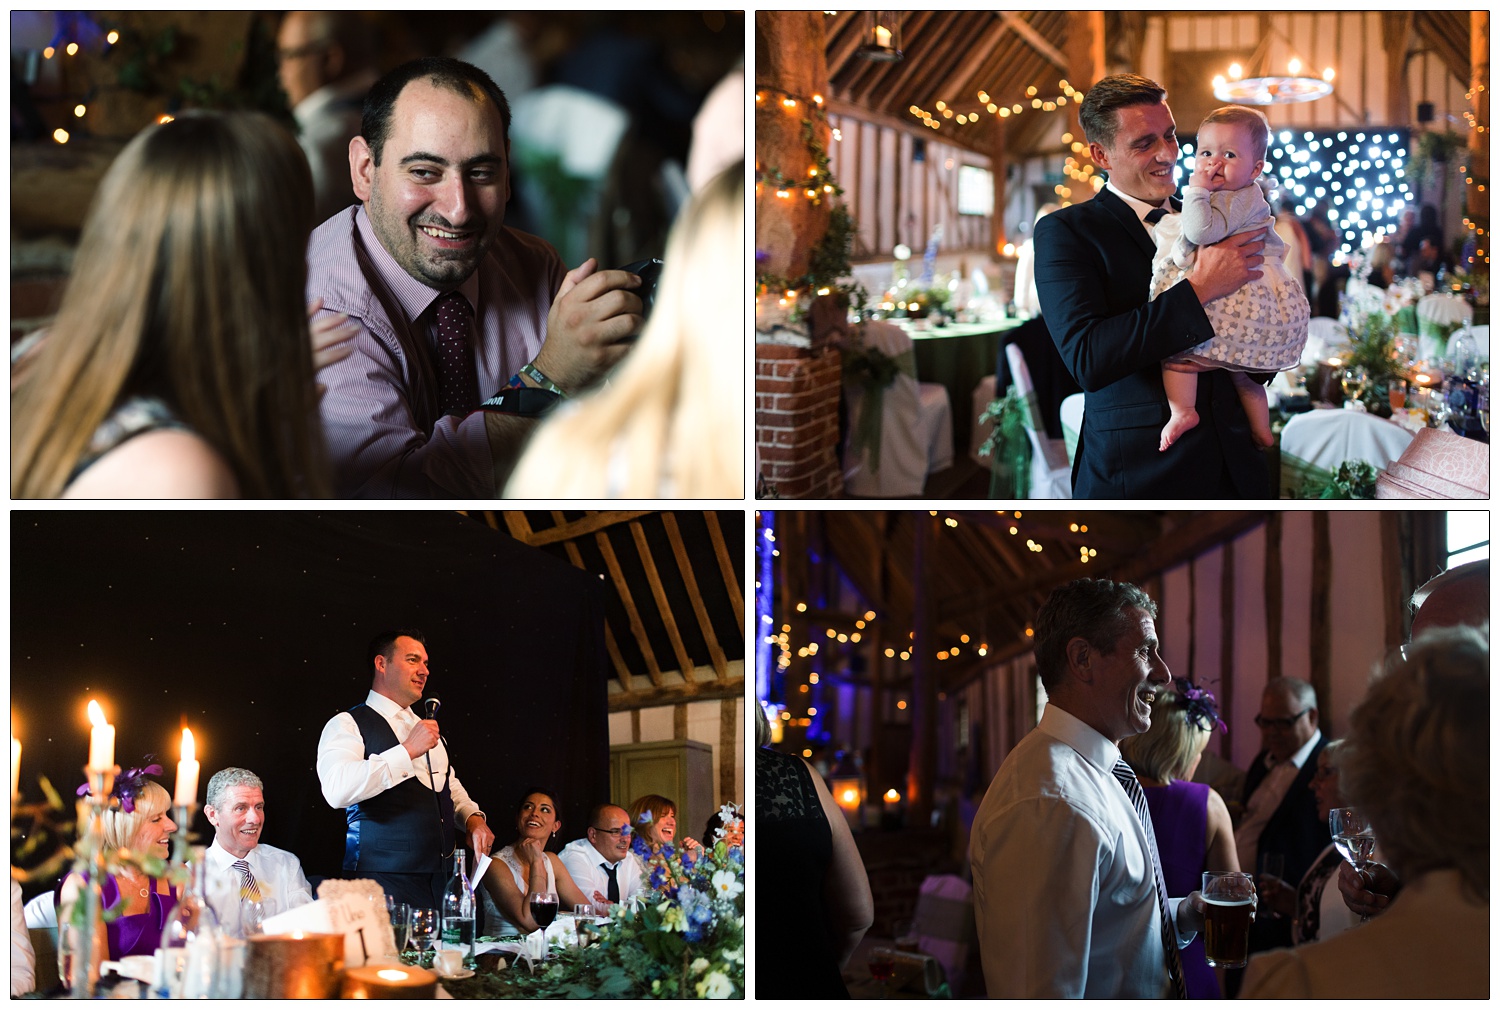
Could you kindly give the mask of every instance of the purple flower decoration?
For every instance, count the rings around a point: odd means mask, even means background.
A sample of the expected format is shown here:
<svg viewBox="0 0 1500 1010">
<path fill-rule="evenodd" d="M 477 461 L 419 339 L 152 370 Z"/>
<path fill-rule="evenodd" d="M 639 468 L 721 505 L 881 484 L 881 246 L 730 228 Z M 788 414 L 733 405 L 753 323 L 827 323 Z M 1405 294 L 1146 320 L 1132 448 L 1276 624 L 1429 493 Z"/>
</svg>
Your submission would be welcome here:
<svg viewBox="0 0 1500 1010">
<path fill-rule="evenodd" d="M 133 767 L 116 777 L 111 795 L 119 799 L 121 810 L 126 813 L 134 813 L 136 799 L 148 781 L 147 775 L 160 775 L 164 772 L 161 765 L 153 761 L 154 756 L 149 754 L 144 756 L 143 761 L 150 762 L 142 767 Z M 77 796 L 82 797 L 89 794 L 91 786 L 86 782 L 75 791 Z"/>
<path fill-rule="evenodd" d="M 1199 687 L 1184 678 L 1174 678 L 1174 687 L 1183 701 L 1189 723 L 1206 732 L 1210 732 L 1216 727 L 1222 732 L 1227 732 L 1227 728 L 1220 718 L 1214 694 L 1204 688 Z"/>
</svg>

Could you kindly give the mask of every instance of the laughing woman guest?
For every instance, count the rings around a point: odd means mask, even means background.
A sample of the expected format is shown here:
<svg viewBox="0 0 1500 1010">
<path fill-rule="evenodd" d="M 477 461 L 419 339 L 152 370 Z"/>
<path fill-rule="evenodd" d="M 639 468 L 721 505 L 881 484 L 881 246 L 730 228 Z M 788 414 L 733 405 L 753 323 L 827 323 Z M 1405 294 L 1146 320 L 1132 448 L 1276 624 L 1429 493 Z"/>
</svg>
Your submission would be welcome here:
<svg viewBox="0 0 1500 1010">
<path fill-rule="evenodd" d="M 677 807 L 671 799 L 655 794 L 649 794 L 639 798 L 630 805 L 629 812 L 637 844 L 649 850 L 642 857 L 660 853 L 664 845 L 674 845 L 688 853 L 700 848 L 698 841 L 688 836 L 678 837 L 675 832 L 677 824 Z"/>
<path fill-rule="evenodd" d="M 176 904 L 177 894 L 163 881 L 148 876 L 133 867 L 121 866 L 114 874 L 106 876 L 101 885 L 104 909 L 116 917 L 106 922 L 110 960 L 132 955 L 151 955 L 158 946 L 167 915 Z M 112 795 L 120 801 L 119 807 L 104 810 L 101 842 L 107 855 L 126 848 L 136 854 L 169 859 L 171 836 L 177 827 L 168 814 L 171 799 L 164 787 L 145 777 L 148 771 L 159 774 L 160 766 L 154 764 L 144 769 L 131 769 L 116 780 Z M 71 872 L 59 883 L 58 922 L 69 922 L 74 903 L 82 892 L 82 879 Z"/>
<path fill-rule="evenodd" d="M 1212 694 L 1179 678 L 1173 682 L 1176 690 L 1159 692 L 1154 703 L 1149 730 L 1120 742 L 1120 753 L 1136 772 L 1149 807 L 1168 894 L 1198 891 L 1204 870 L 1239 870 L 1231 822 L 1225 801 L 1210 786 L 1191 781 L 1215 726 L 1222 728 Z M 1180 952 L 1188 999 L 1217 999 L 1222 996 L 1218 979 L 1206 961 L 1201 935 Z"/>
<path fill-rule="evenodd" d="M 53 325 L 13 360 L 12 435 L 12 493 L 14 497 L 303 497 L 329 494 L 313 376 L 315 345 L 341 343 L 353 335 L 336 320 L 311 335 L 304 303 L 305 251 L 312 215 L 310 170 L 294 139 L 268 117 L 252 113 L 199 113 L 147 128 L 128 144 L 104 177 L 84 227 L 72 276 Z M 320 351 L 330 361 L 347 354 L 347 345 Z"/>
<path fill-rule="evenodd" d="M 483 879 L 483 899 L 487 933 L 494 935 L 516 931 L 529 934 L 540 928 L 531 915 L 531 896 L 540 893 L 556 894 L 560 909 L 569 910 L 590 900 L 576 885 L 557 854 L 546 850 L 561 826 L 553 796 L 535 789 L 525 795 L 517 811 L 517 841 L 498 852 Z"/>
</svg>

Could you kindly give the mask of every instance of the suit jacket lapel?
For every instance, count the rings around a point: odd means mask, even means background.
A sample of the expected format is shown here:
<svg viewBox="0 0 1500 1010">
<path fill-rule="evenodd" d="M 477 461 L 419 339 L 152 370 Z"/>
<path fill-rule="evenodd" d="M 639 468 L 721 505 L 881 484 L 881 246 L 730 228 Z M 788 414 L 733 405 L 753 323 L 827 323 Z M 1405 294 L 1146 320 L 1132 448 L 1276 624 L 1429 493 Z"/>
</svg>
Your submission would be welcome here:
<svg viewBox="0 0 1500 1010">
<path fill-rule="evenodd" d="M 1101 189 L 1095 200 L 1100 201 L 1101 207 L 1109 212 L 1148 258 L 1155 256 L 1155 246 L 1144 225 L 1131 207 L 1109 189 Z"/>
</svg>

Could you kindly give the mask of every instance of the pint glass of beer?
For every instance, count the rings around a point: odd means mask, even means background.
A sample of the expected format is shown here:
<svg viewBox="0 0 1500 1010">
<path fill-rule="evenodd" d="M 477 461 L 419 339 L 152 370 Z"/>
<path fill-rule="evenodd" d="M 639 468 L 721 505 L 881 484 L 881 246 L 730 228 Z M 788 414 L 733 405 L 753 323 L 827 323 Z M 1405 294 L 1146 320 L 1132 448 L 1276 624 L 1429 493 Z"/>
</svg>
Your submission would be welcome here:
<svg viewBox="0 0 1500 1010">
<path fill-rule="evenodd" d="M 1205 925 L 1204 944 L 1206 961 L 1212 966 L 1228 968 L 1241 968 L 1247 965 L 1249 931 L 1254 909 L 1254 883 L 1248 873 L 1225 871 L 1203 872 L 1201 893 L 1205 903 Z"/>
</svg>

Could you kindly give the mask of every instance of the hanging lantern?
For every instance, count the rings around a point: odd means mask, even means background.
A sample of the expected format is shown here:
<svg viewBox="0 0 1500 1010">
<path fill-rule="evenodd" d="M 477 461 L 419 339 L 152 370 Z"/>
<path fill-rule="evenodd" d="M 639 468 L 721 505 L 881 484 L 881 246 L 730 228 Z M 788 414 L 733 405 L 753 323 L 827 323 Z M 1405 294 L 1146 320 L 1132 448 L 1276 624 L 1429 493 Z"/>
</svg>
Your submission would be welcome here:
<svg viewBox="0 0 1500 1010">
<path fill-rule="evenodd" d="M 900 20 L 901 12 L 887 11 L 874 11 L 863 13 L 863 43 L 857 52 L 860 57 L 874 61 L 891 62 L 900 61 L 903 57 Z"/>
</svg>

